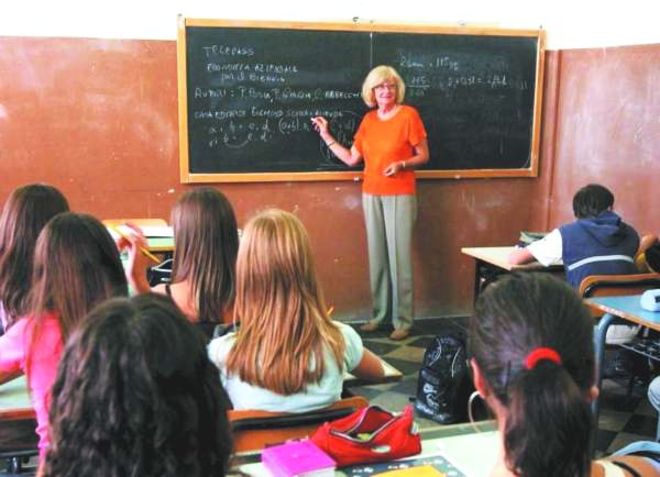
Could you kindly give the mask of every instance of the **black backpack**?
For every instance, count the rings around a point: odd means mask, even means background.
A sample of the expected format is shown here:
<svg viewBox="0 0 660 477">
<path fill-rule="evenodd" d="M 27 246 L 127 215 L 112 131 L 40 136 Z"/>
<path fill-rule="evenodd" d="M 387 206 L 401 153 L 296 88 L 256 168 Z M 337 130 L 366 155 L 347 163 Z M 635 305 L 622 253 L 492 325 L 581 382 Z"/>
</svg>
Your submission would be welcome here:
<svg viewBox="0 0 660 477">
<path fill-rule="evenodd" d="M 419 372 L 415 405 L 418 415 L 443 424 L 467 421 L 467 401 L 470 393 L 473 389 L 468 373 L 465 338 L 457 333 L 445 333 L 435 337 L 425 352 L 422 367 Z"/>
</svg>

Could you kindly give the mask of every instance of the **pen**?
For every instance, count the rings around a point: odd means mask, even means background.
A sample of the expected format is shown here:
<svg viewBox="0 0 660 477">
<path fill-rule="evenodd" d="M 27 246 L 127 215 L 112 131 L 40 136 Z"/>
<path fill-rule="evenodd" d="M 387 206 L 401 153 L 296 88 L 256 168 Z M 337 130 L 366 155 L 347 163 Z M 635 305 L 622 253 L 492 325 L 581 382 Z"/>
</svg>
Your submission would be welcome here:
<svg viewBox="0 0 660 477">
<path fill-rule="evenodd" d="M 141 246 L 139 246 L 139 248 L 140 252 L 155 263 L 159 263 L 162 261 L 161 260 L 145 248 Z M 115 232 L 122 238 L 129 240 L 125 233 L 122 232 L 118 227 L 114 226 L 108 226 L 108 228 L 109 228 Z"/>
</svg>

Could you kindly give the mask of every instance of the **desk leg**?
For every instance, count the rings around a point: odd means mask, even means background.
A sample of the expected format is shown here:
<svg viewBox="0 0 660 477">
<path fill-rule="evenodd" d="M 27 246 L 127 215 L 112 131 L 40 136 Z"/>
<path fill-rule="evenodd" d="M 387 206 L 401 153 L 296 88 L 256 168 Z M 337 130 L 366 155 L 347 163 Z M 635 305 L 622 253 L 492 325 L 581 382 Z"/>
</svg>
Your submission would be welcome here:
<svg viewBox="0 0 660 477">
<path fill-rule="evenodd" d="M 474 302 L 476 303 L 479 295 L 486 287 L 488 285 L 495 280 L 501 275 L 508 273 L 508 271 L 490 263 L 477 258 L 475 262 L 474 293 Z"/>
<path fill-rule="evenodd" d="M 602 388 L 602 375 L 605 344 L 607 330 L 614 320 L 615 316 L 607 312 L 599 321 L 595 328 L 594 339 L 596 378 L 596 383 L 600 392 Z M 594 418 L 597 428 L 599 415 L 599 397 L 598 397 L 592 401 L 592 409 L 594 416 Z"/>
</svg>

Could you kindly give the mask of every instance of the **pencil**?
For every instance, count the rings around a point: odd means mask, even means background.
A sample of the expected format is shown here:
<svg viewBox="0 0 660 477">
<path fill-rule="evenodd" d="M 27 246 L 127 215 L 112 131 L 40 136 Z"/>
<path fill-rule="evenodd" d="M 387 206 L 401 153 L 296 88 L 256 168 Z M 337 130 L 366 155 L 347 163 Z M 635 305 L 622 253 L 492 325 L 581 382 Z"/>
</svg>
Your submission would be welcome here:
<svg viewBox="0 0 660 477">
<path fill-rule="evenodd" d="M 155 263 L 159 264 L 161 260 L 144 247 L 140 246 L 139 248 L 140 252 Z M 128 240 L 128 238 L 125 233 L 122 232 L 118 227 L 114 226 L 108 226 L 108 229 L 109 228 L 119 235 L 119 236 Z"/>
</svg>

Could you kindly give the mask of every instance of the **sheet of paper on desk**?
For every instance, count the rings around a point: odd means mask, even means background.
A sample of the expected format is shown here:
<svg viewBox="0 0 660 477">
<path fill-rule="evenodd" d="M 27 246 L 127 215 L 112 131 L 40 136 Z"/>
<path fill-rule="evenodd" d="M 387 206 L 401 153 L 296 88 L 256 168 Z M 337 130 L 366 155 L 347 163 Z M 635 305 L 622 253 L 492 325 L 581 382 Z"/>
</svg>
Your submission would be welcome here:
<svg viewBox="0 0 660 477">
<path fill-rule="evenodd" d="M 389 476 L 391 471 L 401 471 L 405 469 L 411 470 L 409 475 L 443 475 L 455 477 L 465 477 L 465 474 L 440 454 L 429 455 L 394 461 L 353 466 L 339 469 L 338 473 L 343 476 L 350 477 L 376 476 L 378 475 Z M 430 467 L 435 470 L 440 472 L 436 474 L 417 474 L 413 472 L 419 468 Z M 390 474 L 393 475 L 408 475 L 406 474 Z"/>
<path fill-rule="evenodd" d="M 145 237 L 158 238 L 169 238 L 173 237 L 173 230 L 171 226 L 149 226 L 145 225 L 140 227 L 140 229 Z M 133 233 L 132 229 L 125 225 L 120 225 L 116 227 L 120 232 L 125 234 L 129 234 Z M 112 228 L 108 228 L 111 235 L 115 240 L 119 238 L 119 234 Z"/>
</svg>

